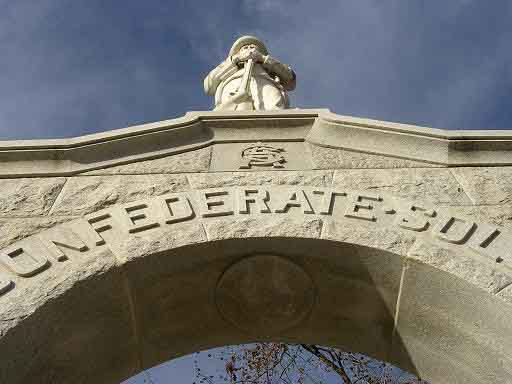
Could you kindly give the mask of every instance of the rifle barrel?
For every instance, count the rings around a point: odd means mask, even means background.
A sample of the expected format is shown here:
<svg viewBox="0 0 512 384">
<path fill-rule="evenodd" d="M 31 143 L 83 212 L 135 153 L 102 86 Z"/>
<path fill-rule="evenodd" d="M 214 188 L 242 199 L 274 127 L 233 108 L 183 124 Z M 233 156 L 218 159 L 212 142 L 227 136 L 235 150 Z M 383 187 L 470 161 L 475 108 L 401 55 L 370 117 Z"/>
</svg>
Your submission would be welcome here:
<svg viewBox="0 0 512 384">
<path fill-rule="evenodd" d="M 240 86 L 238 90 L 238 93 L 245 92 L 246 94 L 250 94 L 250 80 L 252 73 L 253 66 L 254 62 L 253 59 L 248 59 L 244 67 L 245 71 L 241 81 Z"/>
</svg>

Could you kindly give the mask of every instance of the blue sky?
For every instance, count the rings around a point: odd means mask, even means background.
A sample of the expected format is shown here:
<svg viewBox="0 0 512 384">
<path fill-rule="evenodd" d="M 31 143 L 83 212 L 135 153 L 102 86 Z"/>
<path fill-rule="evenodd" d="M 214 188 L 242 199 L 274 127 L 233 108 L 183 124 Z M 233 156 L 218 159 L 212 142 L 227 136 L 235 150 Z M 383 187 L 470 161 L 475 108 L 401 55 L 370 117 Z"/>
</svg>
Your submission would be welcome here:
<svg viewBox="0 0 512 384">
<path fill-rule="evenodd" d="M 109 1 L 101 0 L 0 0 L 0 38 L 2 53 L 0 63 L 0 139 L 66 137 L 113 129 L 144 122 L 156 121 L 183 115 L 188 110 L 209 110 L 212 102 L 202 91 L 202 80 L 211 68 L 223 60 L 235 38 L 244 34 L 255 34 L 266 42 L 272 55 L 291 65 L 298 75 L 298 87 L 291 95 L 293 106 L 305 108 L 329 108 L 335 113 L 451 129 L 506 129 L 512 127 L 512 49 L 512 2 L 508 0 L 481 1 L 473 0 L 359 0 L 355 1 L 259 0 L 186 1 L 182 0 Z"/>
</svg>

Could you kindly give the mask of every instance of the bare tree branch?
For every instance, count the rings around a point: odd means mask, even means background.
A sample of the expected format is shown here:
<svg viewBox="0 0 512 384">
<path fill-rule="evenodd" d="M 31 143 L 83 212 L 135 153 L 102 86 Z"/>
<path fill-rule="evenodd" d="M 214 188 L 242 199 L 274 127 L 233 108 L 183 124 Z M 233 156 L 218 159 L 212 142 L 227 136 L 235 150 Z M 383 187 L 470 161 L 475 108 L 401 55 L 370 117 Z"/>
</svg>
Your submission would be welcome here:
<svg viewBox="0 0 512 384">
<path fill-rule="evenodd" d="M 337 365 L 326 357 L 319 351 L 317 346 L 313 345 L 301 344 L 301 347 L 318 357 L 321 361 L 332 369 L 341 377 L 345 384 L 353 384 L 347 373 L 342 365 Z"/>
</svg>

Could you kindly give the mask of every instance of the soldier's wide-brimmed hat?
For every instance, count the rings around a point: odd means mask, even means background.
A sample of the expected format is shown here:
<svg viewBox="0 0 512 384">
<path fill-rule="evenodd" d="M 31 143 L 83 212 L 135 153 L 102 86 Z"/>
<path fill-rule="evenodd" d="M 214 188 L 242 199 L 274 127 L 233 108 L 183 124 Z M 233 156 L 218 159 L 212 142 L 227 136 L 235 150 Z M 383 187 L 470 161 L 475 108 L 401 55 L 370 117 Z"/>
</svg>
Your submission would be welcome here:
<svg viewBox="0 0 512 384">
<path fill-rule="evenodd" d="M 268 51 L 265 45 L 262 41 L 257 38 L 253 36 L 246 35 L 241 37 L 236 40 L 230 50 L 229 55 L 230 56 L 232 56 L 237 53 L 242 47 L 246 45 L 253 44 L 257 46 L 262 54 L 264 55 L 268 55 Z"/>
</svg>

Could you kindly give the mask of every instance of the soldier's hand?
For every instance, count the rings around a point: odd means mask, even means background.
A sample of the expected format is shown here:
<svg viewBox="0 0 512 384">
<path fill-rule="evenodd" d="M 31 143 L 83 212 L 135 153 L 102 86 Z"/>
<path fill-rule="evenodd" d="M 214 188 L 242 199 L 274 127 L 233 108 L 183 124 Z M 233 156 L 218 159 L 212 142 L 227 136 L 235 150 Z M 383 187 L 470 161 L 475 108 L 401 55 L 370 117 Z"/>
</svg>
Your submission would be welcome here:
<svg viewBox="0 0 512 384">
<path fill-rule="evenodd" d="M 265 57 L 262 53 L 257 50 L 252 50 L 254 51 L 250 51 L 250 57 L 248 58 L 252 58 L 254 62 L 259 63 L 263 63 L 265 59 Z"/>
<path fill-rule="evenodd" d="M 232 59 L 233 63 L 238 64 L 244 62 L 245 62 L 249 59 L 253 59 L 254 62 L 259 63 L 263 63 L 266 57 L 257 50 L 242 49 L 239 52 L 232 56 Z"/>
<path fill-rule="evenodd" d="M 251 51 L 246 50 L 242 50 L 232 56 L 232 59 L 233 63 L 238 64 L 244 62 L 245 62 L 249 59 L 251 55 Z"/>
</svg>

